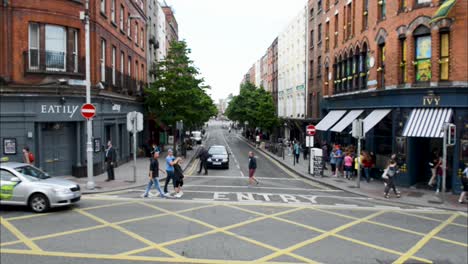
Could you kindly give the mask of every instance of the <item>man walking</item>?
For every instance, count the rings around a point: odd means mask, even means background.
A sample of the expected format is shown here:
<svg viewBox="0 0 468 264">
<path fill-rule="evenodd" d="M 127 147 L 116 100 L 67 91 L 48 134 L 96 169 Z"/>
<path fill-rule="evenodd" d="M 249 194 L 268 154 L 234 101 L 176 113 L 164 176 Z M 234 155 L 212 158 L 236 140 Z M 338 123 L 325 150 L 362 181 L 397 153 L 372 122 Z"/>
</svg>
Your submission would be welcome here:
<svg viewBox="0 0 468 264">
<path fill-rule="evenodd" d="M 297 165 L 299 163 L 300 151 L 301 151 L 300 146 L 298 142 L 299 141 L 295 141 L 294 146 L 294 157 L 296 160 Z"/>
<path fill-rule="evenodd" d="M 149 174 L 149 182 L 147 186 L 146 190 L 142 197 L 146 198 L 149 196 L 147 195 L 153 196 L 150 192 L 152 186 L 154 185 L 155 189 L 159 190 L 160 197 L 166 197 L 161 189 L 159 182 L 159 164 L 158 160 L 159 156 L 159 152 L 154 152 L 153 157 L 151 160 Z"/>
<path fill-rule="evenodd" d="M 209 155 L 207 150 L 205 149 L 203 145 L 202 145 L 199 152 L 198 157 L 200 160 L 200 166 L 198 172 L 199 175 L 202 171 L 203 168 L 205 170 L 205 174 L 203 175 L 207 175 L 208 171 L 207 164 L 207 160 Z"/>
<path fill-rule="evenodd" d="M 249 184 L 251 185 L 255 182 L 258 186 L 259 182 L 254 176 L 257 166 L 257 164 L 256 159 L 253 152 L 251 150 L 249 153 L 249 166 L 248 164 L 249 172 Z"/>
<path fill-rule="evenodd" d="M 114 166 L 116 159 L 116 154 L 115 150 L 112 145 L 111 141 L 109 140 L 107 145 L 108 147 L 105 154 L 105 159 L 107 166 L 107 171 L 108 179 L 105 181 L 111 181 L 115 179 L 114 174 Z"/>
<path fill-rule="evenodd" d="M 164 194 L 167 195 L 168 195 L 168 185 L 170 181 L 170 180 L 174 180 L 174 170 L 175 158 L 173 155 L 173 151 L 174 150 L 170 149 L 168 150 L 168 154 L 165 161 L 166 163 L 166 177 L 164 189 Z"/>
</svg>

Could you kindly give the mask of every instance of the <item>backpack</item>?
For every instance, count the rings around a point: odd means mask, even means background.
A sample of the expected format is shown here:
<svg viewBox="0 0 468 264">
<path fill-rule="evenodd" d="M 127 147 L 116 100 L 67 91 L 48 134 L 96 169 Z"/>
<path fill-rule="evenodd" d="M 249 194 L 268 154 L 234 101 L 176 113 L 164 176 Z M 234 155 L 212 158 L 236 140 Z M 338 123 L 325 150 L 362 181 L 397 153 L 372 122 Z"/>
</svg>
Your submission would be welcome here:
<svg viewBox="0 0 468 264">
<path fill-rule="evenodd" d="M 394 167 L 390 167 L 387 172 L 387 176 L 391 177 L 395 176 L 396 172 L 396 169 Z"/>
<path fill-rule="evenodd" d="M 31 152 L 29 152 L 28 157 L 30 162 L 33 163 L 35 159 L 33 153 Z"/>
</svg>

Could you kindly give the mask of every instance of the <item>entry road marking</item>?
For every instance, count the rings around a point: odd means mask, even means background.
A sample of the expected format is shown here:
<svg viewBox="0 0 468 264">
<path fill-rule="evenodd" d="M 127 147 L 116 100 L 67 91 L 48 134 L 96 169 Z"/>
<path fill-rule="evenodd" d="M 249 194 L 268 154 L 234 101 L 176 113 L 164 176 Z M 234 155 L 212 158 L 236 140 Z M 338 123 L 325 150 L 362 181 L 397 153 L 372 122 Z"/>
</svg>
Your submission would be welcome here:
<svg viewBox="0 0 468 264">
<path fill-rule="evenodd" d="M 441 224 L 435 228 L 429 233 L 425 236 L 415 245 L 402 256 L 395 261 L 394 263 L 398 264 L 402 264 L 412 256 L 415 254 L 425 245 L 438 233 L 459 216 L 457 214 L 453 214 L 453 215 Z"/>
<path fill-rule="evenodd" d="M 192 184 L 188 185 L 184 185 L 184 188 L 195 187 L 219 188 L 228 188 L 257 189 L 271 189 L 282 190 L 303 191 L 308 191 L 327 192 L 342 192 L 341 190 L 317 189 L 297 188 L 277 187 L 260 187 L 256 186 L 252 187 L 246 186 L 238 186 L 218 185 L 197 185 Z M 366 198 L 364 199 L 368 199 L 370 198 Z"/>
<path fill-rule="evenodd" d="M 0 217 L 0 224 L 4 226 L 7 229 L 20 240 L 29 247 L 32 251 L 41 252 L 42 250 L 32 241 L 14 226 L 7 220 L 2 217 Z"/>
</svg>

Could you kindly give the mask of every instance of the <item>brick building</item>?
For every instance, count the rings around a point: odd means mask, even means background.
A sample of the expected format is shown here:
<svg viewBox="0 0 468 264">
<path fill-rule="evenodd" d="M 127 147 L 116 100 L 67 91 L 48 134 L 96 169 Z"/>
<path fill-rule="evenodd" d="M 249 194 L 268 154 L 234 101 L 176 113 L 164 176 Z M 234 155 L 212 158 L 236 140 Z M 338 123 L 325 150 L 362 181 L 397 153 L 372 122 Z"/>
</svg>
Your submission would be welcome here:
<svg viewBox="0 0 468 264">
<path fill-rule="evenodd" d="M 323 117 L 316 129 L 323 131 L 320 136 L 328 141 L 346 144 L 356 144 L 349 132 L 352 121 L 358 118 L 364 119 L 365 133 L 364 148 L 377 154 L 376 167 L 383 168 L 391 153 L 397 153 L 402 166 L 406 168 L 399 179 L 400 184 L 411 185 L 427 183 L 429 175 L 427 168 L 433 149 L 442 150 L 442 124 L 447 121 L 457 125 L 457 138 L 455 147 L 449 149 L 447 172 L 449 186 L 455 191 L 459 190 L 460 183 L 457 176 L 468 161 L 468 135 L 467 42 L 467 1 L 445 0 L 358 1 L 332 0 L 323 1 L 309 0 L 309 75 L 310 101 L 308 113 L 313 117 Z M 440 5 L 455 5 L 448 14 L 437 20 L 431 19 L 442 10 Z"/>
<path fill-rule="evenodd" d="M 166 46 L 168 50 L 172 41 L 177 41 L 178 39 L 178 24 L 175 18 L 174 13 L 172 9 L 172 7 L 168 6 L 166 2 L 164 0 L 161 6 L 163 11 L 165 15 L 166 25 Z"/>
<path fill-rule="evenodd" d="M 268 49 L 267 54 L 268 58 L 267 59 L 267 82 L 268 86 L 273 98 L 273 102 L 275 106 L 275 110 L 277 113 L 278 101 L 278 38 L 276 38 L 272 43 Z"/>
<path fill-rule="evenodd" d="M 85 10 L 85 1 L 23 0 L 25 1 L 4 1 L 0 7 L 0 98 L 0 141 L 4 150 L 1 155 L 9 156 L 11 160 L 22 161 L 21 148 L 28 145 L 36 156 L 36 165 L 46 170 L 52 175 L 66 175 L 85 176 L 86 168 L 86 142 L 85 119 L 80 116 L 80 107 L 85 101 L 85 38 L 84 25 L 79 13 Z M 126 114 L 131 111 L 143 111 L 141 96 L 143 86 L 146 81 L 146 27 L 145 0 L 90 0 L 90 42 L 92 103 L 97 107 L 97 114 L 93 123 L 95 174 L 102 170 L 104 155 L 102 150 L 107 140 L 112 140 L 117 152 L 118 163 L 127 161 L 131 155 L 131 143 L 130 136 L 126 129 Z M 8 142 L 10 149 L 4 149 Z"/>
</svg>

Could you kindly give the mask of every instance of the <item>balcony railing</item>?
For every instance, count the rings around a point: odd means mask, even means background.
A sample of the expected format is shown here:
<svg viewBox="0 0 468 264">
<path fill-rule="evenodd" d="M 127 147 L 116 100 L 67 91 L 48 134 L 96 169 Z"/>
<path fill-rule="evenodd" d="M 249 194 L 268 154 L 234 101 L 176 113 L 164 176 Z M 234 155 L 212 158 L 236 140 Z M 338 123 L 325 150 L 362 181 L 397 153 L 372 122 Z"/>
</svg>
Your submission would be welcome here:
<svg viewBox="0 0 468 264">
<path fill-rule="evenodd" d="M 132 77 L 122 73 L 115 69 L 115 78 L 113 75 L 113 71 L 112 67 L 105 67 L 105 82 L 103 82 L 104 88 L 111 91 L 122 94 L 133 96 L 141 96 L 143 92 L 144 83 L 142 81 L 138 81 Z"/>
<path fill-rule="evenodd" d="M 25 73 L 35 73 L 56 74 L 79 75 L 85 75 L 85 59 L 79 57 L 75 54 L 68 54 L 64 52 L 49 51 L 45 51 L 35 50 L 31 49 L 23 53 L 23 62 L 25 69 Z"/>
</svg>

